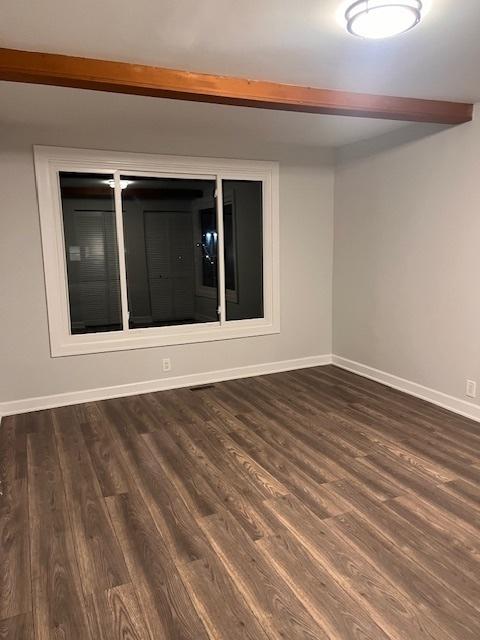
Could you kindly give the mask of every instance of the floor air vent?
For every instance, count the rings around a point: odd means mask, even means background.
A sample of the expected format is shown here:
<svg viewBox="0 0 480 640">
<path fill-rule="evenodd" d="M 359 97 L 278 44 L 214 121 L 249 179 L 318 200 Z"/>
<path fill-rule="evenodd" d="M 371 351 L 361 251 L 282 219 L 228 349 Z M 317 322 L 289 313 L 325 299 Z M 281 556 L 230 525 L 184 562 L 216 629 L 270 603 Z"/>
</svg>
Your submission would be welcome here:
<svg viewBox="0 0 480 640">
<path fill-rule="evenodd" d="M 213 384 L 209 384 L 205 385 L 202 385 L 194 387 L 191 387 L 189 390 L 193 392 L 205 390 L 214 388 L 215 385 Z"/>
</svg>

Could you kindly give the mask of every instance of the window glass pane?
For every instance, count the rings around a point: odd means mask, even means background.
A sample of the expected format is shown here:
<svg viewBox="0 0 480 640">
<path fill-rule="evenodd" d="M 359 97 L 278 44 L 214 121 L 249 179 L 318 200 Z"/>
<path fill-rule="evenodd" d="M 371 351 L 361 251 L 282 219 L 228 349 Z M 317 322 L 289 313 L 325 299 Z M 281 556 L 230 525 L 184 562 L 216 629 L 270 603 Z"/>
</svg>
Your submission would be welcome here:
<svg viewBox="0 0 480 640">
<path fill-rule="evenodd" d="M 113 175 L 60 172 L 60 183 L 70 307 L 71 333 L 76 334 L 122 330 L 119 272 L 114 199 Z"/>
<path fill-rule="evenodd" d="M 217 252 L 217 230 L 214 180 L 198 180 L 144 177 L 122 175 L 122 202 L 123 212 L 130 328 L 188 324 L 218 321 Z"/>
<path fill-rule="evenodd" d="M 226 320 L 236 320 L 262 318 L 264 314 L 263 305 L 263 226 L 262 181 L 223 180 L 223 210 L 225 261 L 226 306 Z"/>
</svg>

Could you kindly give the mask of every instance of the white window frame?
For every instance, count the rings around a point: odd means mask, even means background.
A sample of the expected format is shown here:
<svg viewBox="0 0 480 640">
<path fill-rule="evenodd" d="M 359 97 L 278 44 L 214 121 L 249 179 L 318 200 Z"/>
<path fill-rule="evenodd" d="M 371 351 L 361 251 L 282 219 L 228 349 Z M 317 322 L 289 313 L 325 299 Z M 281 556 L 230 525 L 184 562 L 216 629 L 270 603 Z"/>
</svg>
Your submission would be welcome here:
<svg viewBox="0 0 480 640">
<path fill-rule="evenodd" d="M 99 151 L 40 146 L 34 146 L 34 157 L 42 241 L 51 353 L 54 357 L 213 341 L 280 333 L 279 268 L 279 194 L 278 163 L 272 162 Z M 208 179 L 216 179 L 217 197 L 217 210 L 219 282 L 219 320 L 215 322 L 159 327 L 128 329 L 128 307 L 120 180 L 120 174 L 143 176 Z M 59 177 L 61 171 L 82 173 L 95 172 L 113 175 L 116 183 L 115 194 L 115 207 L 122 310 L 123 330 L 117 331 L 71 335 L 67 271 Z M 223 216 L 222 180 L 250 180 L 263 182 L 263 286 L 264 318 L 228 321 L 226 317 L 225 270 L 223 249 Z"/>
</svg>

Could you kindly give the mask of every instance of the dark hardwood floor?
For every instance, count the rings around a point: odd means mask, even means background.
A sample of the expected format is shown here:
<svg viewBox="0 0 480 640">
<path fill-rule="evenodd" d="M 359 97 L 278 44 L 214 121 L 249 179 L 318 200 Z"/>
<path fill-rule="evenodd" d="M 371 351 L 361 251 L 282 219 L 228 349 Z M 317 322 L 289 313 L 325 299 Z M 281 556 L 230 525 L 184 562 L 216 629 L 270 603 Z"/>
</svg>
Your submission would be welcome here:
<svg viewBox="0 0 480 640">
<path fill-rule="evenodd" d="M 207 388 L 185 389 L 86 404 L 4 418 L 0 427 L 1 517 L 0 540 L 0 639 L 75 640 L 480 640 L 480 425 L 332 366 L 220 383 Z"/>
</svg>

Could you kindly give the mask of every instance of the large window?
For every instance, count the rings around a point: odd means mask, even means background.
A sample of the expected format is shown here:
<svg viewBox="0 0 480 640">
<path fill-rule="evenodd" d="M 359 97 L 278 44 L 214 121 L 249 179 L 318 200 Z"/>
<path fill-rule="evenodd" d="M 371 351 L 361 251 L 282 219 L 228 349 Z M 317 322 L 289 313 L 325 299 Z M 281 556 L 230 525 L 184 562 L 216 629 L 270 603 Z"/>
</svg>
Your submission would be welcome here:
<svg viewBox="0 0 480 640">
<path fill-rule="evenodd" d="M 278 332 L 278 168 L 275 163 L 114 153 L 42 147 L 35 147 L 35 159 L 41 222 L 52 356 L 167 345 L 261 335 Z"/>
</svg>

